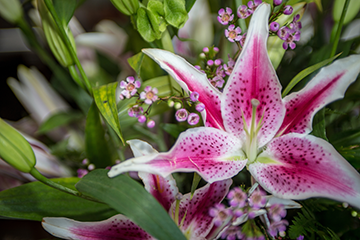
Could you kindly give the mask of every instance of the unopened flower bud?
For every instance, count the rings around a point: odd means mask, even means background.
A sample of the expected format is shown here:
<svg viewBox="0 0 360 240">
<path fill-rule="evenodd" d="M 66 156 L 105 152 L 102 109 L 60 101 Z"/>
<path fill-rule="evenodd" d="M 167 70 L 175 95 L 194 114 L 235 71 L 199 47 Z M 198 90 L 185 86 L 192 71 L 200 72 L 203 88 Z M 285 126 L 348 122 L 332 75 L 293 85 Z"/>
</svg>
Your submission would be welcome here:
<svg viewBox="0 0 360 240">
<path fill-rule="evenodd" d="M 212 60 L 208 60 L 207 63 L 208 66 L 212 66 L 214 63 L 214 61 Z"/>
<path fill-rule="evenodd" d="M 180 109 L 182 107 L 181 103 L 177 102 L 176 102 L 174 106 L 175 109 Z"/>
<path fill-rule="evenodd" d="M 222 61 L 221 59 L 216 59 L 214 62 L 216 66 L 217 66 L 221 65 Z"/>
<path fill-rule="evenodd" d="M 284 8 L 283 14 L 284 13 L 285 15 L 289 15 L 292 14 L 293 10 L 292 6 L 288 5 L 287 4 Z"/>
<path fill-rule="evenodd" d="M 194 102 L 198 101 L 199 97 L 199 93 L 195 91 L 191 93 L 190 96 L 191 101 Z"/>
<path fill-rule="evenodd" d="M 131 15 L 136 14 L 139 7 L 139 1 L 137 0 L 111 0 L 111 1 L 116 8 L 121 12 L 126 15 Z"/>
<path fill-rule="evenodd" d="M 155 125 L 155 121 L 154 120 L 150 120 L 149 122 L 148 120 L 147 127 L 149 128 L 153 128 Z"/>
<path fill-rule="evenodd" d="M 216 52 L 214 53 L 218 53 L 219 52 L 219 48 L 218 47 L 214 47 L 213 50 Z"/>
<path fill-rule="evenodd" d="M 274 0 L 273 2 L 275 6 L 281 5 L 282 1 L 283 0 Z"/>
<path fill-rule="evenodd" d="M 140 123 L 144 123 L 146 121 L 146 117 L 143 115 L 142 115 L 138 117 L 138 122 Z"/>
<path fill-rule="evenodd" d="M 36 159 L 33 150 L 30 145 L 26 140 L 18 131 L 13 128 L 0 118 L 0 158 L 18 170 L 22 172 L 29 173 L 34 167 L 36 163 Z"/>
<path fill-rule="evenodd" d="M 270 25 L 270 30 L 273 32 L 277 32 L 278 31 L 280 26 L 279 23 L 275 22 L 272 22 Z"/>
<path fill-rule="evenodd" d="M 95 169 L 95 165 L 93 164 L 89 164 L 88 169 L 89 170 L 91 171 Z"/>
<path fill-rule="evenodd" d="M 23 14 L 22 8 L 19 0 L 0 0 L 0 16 L 2 17 L 9 22 L 14 24 L 15 23 L 16 23 L 22 18 Z"/>
<path fill-rule="evenodd" d="M 207 56 L 203 53 L 200 53 L 199 57 L 203 59 Z"/>
<path fill-rule="evenodd" d="M 201 103 L 198 103 L 195 107 L 195 108 L 198 112 L 202 112 L 205 108 L 205 105 L 204 104 L 200 102 Z"/>
<path fill-rule="evenodd" d="M 209 48 L 208 47 L 204 47 L 203 50 L 204 53 L 208 53 L 209 52 Z"/>
<path fill-rule="evenodd" d="M 175 103 L 174 102 L 173 100 L 168 100 L 168 105 L 169 107 L 173 107 Z"/>
</svg>

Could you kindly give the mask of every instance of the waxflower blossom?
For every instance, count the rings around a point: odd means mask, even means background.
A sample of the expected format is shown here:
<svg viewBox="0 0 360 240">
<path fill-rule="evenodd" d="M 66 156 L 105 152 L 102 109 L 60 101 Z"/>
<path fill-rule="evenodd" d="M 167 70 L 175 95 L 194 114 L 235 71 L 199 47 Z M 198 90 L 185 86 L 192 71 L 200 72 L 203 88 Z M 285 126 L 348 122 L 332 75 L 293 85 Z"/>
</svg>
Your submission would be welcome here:
<svg viewBox="0 0 360 240">
<path fill-rule="evenodd" d="M 150 86 L 146 86 L 143 93 L 142 91 L 140 94 L 140 98 L 145 100 L 144 102 L 149 105 L 156 101 L 158 98 L 158 96 L 156 95 L 158 92 L 157 88 L 153 88 Z"/>
<path fill-rule="evenodd" d="M 228 57 L 229 59 L 227 66 L 225 63 L 223 66 L 226 75 L 230 75 L 232 72 L 235 65 L 235 62 L 230 56 Z"/>
<path fill-rule="evenodd" d="M 208 214 L 211 208 L 222 201 L 228 192 L 229 188 L 232 183 L 231 179 L 220 181 L 206 185 L 196 190 L 193 194 L 189 193 L 182 195 L 177 188 L 175 179 L 171 176 L 164 178 L 160 176 L 139 171 L 138 176 L 143 181 L 145 189 L 154 197 L 176 223 L 181 231 L 186 235 L 188 239 L 216 239 L 216 235 L 223 229 L 215 225 L 212 217 Z M 66 239 L 95 239 L 110 240 L 114 239 L 143 240 L 157 240 L 125 216 L 120 213 L 108 219 L 98 222 L 81 222 L 66 218 L 48 217 L 44 218 L 42 224 L 46 231 L 58 237 Z M 146 154 L 156 154 L 159 153 L 148 144 L 139 140 L 131 140 L 127 141 L 136 157 L 140 157 Z"/>
<path fill-rule="evenodd" d="M 288 5 L 287 4 L 284 8 L 283 14 L 284 13 L 285 15 L 289 15 L 292 14 L 293 10 L 292 6 Z"/>
<path fill-rule="evenodd" d="M 178 110 L 177 110 L 175 114 L 175 117 L 178 122 L 182 122 L 187 120 L 188 116 L 188 111 L 186 109 L 182 108 Z"/>
<path fill-rule="evenodd" d="M 221 238 L 228 240 L 230 240 L 243 239 L 244 235 L 242 232 L 240 227 L 236 226 L 228 226 L 221 234 Z"/>
<path fill-rule="evenodd" d="M 245 206 L 247 198 L 247 195 L 241 188 L 237 187 L 233 189 L 232 189 L 227 196 L 227 197 L 229 200 L 229 202 L 230 206 L 235 207 L 239 207 L 241 208 Z"/>
<path fill-rule="evenodd" d="M 193 103 L 194 102 L 198 101 L 199 97 L 199 93 L 198 93 L 195 91 L 190 94 L 190 99 Z"/>
<path fill-rule="evenodd" d="M 251 12 L 246 5 L 243 5 L 239 6 L 239 7 L 237 11 L 237 16 L 242 19 L 244 19 L 250 16 L 251 14 Z"/>
<path fill-rule="evenodd" d="M 231 9 L 227 7 L 226 10 L 222 9 L 221 8 L 218 12 L 219 16 L 217 18 L 219 22 L 223 25 L 226 25 L 233 20 L 234 16 Z"/>
<path fill-rule="evenodd" d="M 202 112 L 205 108 L 205 105 L 204 104 L 200 102 L 201 103 L 196 104 L 195 108 L 198 112 Z"/>
<path fill-rule="evenodd" d="M 138 105 L 136 105 L 132 106 L 132 107 L 128 109 L 128 115 L 131 117 L 139 117 L 143 112 L 144 111 L 142 107 Z"/>
<path fill-rule="evenodd" d="M 249 200 L 249 204 L 252 208 L 257 209 L 259 209 L 265 206 L 266 202 L 265 193 L 263 191 L 257 190 L 259 191 L 255 191 L 250 197 Z"/>
<path fill-rule="evenodd" d="M 279 23 L 275 22 L 272 22 L 270 25 L 270 30 L 273 32 L 277 32 L 278 31 L 280 26 Z"/>
<path fill-rule="evenodd" d="M 138 87 L 139 89 L 141 85 L 140 81 L 136 80 L 135 82 L 135 78 L 132 76 L 130 76 L 126 78 L 126 81 L 121 81 L 120 84 L 120 88 L 123 89 L 124 89 L 121 93 L 119 97 L 121 98 L 119 99 L 124 99 L 124 97 L 129 98 L 132 96 L 134 96 L 136 94 Z"/>
<path fill-rule="evenodd" d="M 187 119 L 187 121 L 190 125 L 194 125 L 198 124 L 198 123 L 200 119 L 199 115 L 195 113 L 190 113 Z"/>
<path fill-rule="evenodd" d="M 262 2 L 262 0 L 252 0 L 254 1 L 249 1 L 248 4 L 249 10 L 251 14 L 255 11 L 255 10 Z"/>
<path fill-rule="evenodd" d="M 284 27 L 281 27 L 277 33 L 278 37 L 283 40 L 286 40 L 289 36 L 290 35 L 289 32 L 289 28 L 286 26 L 282 26 Z"/>
<path fill-rule="evenodd" d="M 269 4 L 264 3 L 257 7 L 251 20 L 244 45 L 235 65 L 234 69 L 222 91 L 215 88 L 208 80 L 206 75 L 198 71 L 182 58 L 170 52 L 157 49 L 146 49 L 142 51 L 152 58 L 180 84 L 186 92 L 196 91 L 200 94 L 199 101 L 205 104 L 206 110 L 202 116 L 205 127 L 191 128 L 181 133 L 170 151 L 128 160 L 112 167 L 108 174 L 111 178 L 124 172 L 144 170 L 165 176 L 175 172 L 197 172 L 207 183 L 234 177 L 246 166 L 252 176 L 264 190 L 276 196 L 287 199 L 304 199 L 312 197 L 324 197 L 347 203 L 360 209 L 360 174 L 327 141 L 309 134 L 312 130 L 312 123 L 314 115 L 327 104 L 343 97 L 347 88 L 357 77 L 360 71 L 360 55 L 353 55 L 336 61 L 323 69 L 300 91 L 291 93 L 283 99 L 281 95 L 281 85 L 268 56 L 266 46 L 269 29 L 268 19 L 271 8 Z"/>
<path fill-rule="evenodd" d="M 273 237 L 277 236 L 278 232 L 282 232 L 286 230 L 286 227 L 289 223 L 285 220 L 280 220 L 282 221 L 278 221 L 271 223 L 268 229 L 268 233 Z"/>
<path fill-rule="evenodd" d="M 228 39 L 231 42 L 240 41 L 241 39 L 241 34 L 240 36 L 241 31 L 240 27 L 236 27 L 235 29 L 235 24 L 234 26 L 233 24 L 229 26 L 228 29 L 225 29 L 225 35 Z"/>
<path fill-rule="evenodd" d="M 214 78 L 210 79 L 209 80 L 211 84 L 215 87 L 220 88 L 222 88 L 225 82 L 223 78 L 220 76 L 215 76 Z"/>
<path fill-rule="evenodd" d="M 286 210 L 285 210 L 283 205 L 281 204 L 275 204 L 271 206 L 268 211 L 269 213 L 269 217 L 275 221 L 279 221 L 286 216 Z"/>
<path fill-rule="evenodd" d="M 220 226 L 226 221 L 230 218 L 232 217 L 232 213 L 231 209 L 225 207 L 225 205 L 221 204 L 216 204 L 214 207 L 209 210 L 209 215 L 214 218 L 214 225 L 216 226 Z"/>
</svg>

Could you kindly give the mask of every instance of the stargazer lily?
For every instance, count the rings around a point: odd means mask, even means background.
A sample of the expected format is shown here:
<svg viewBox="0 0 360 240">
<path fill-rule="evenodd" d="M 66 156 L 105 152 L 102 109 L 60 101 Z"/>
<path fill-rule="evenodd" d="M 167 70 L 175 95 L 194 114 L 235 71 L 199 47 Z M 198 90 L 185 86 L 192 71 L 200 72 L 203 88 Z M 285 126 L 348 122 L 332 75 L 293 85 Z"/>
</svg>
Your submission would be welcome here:
<svg viewBox="0 0 360 240">
<path fill-rule="evenodd" d="M 227 194 L 232 183 L 231 179 L 224 180 L 208 184 L 194 192 L 193 196 L 189 193 L 182 196 L 179 192 L 174 179 L 171 175 L 165 178 L 155 175 L 143 172 L 139 172 L 139 176 L 142 180 L 147 191 L 152 194 L 170 215 L 188 239 L 197 240 L 214 239 L 221 229 L 215 226 L 213 218 L 208 214 L 211 207 L 221 202 Z M 66 218 L 44 218 L 42 224 L 47 231 L 55 236 L 65 239 L 77 239 L 81 240 L 98 239 L 105 240 L 109 239 L 142 240 L 155 239 L 126 217 L 120 214 L 100 222 L 81 222 Z M 159 154 L 148 143 L 138 140 L 128 141 L 135 156 L 135 157 L 142 156 L 146 154 Z"/>
<path fill-rule="evenodd" d="M 199 100 L 206 105 L 205 127 L 201 127 L 190 129 L 181 134 L 175 144 L 169 152 L 149 155 L 128 160 L 113 167 L 108 174 L 110 178 L 127 171 L 144 171 L 165 176 L 175 172 L 197 172 L 209 183 L 235 176 L 245 165 L 254 178 L 263 188 L 277 197 L 289 199 L 305 199 L 311 197 L 324 197 L 346 202 L 360 208 L 360 175 L 327 141 L 308 134 L 312 131 L 312 120 L 315 113 L 329 103 L 342 97 L 346 89 L 356 78 L 360 70 L 360 55 L 355 55 L 339 60 L 324 68 L 300 91 L 281 98 L 281 86 L 267 53 L 266 44 L 268 36 L 268 19 L 271 5 L 263 3 L 256 10 L 251 20 L 243 49 L 222 93 L 213 87 L 208 81 L 205 74 L 200 72 L 182 58 L 166 51 L 154 49 L 146 49 L 142 51 L 151 57 L 180 84 L 185 91 L 197 91 L 200 95 Z"/>
</svg>

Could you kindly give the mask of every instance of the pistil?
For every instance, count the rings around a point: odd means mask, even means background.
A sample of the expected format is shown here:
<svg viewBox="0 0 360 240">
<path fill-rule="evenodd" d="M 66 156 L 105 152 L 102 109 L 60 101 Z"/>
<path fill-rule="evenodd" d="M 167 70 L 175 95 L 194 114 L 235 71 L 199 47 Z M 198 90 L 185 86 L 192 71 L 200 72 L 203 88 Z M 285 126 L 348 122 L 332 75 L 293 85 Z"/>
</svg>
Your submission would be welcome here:
<svg viewBox="0 0 360 240">
<path fill-rule="evenodd" d="M 250 163 L 254 162 L 257 156 L 258 143 L 257 142 L 257 134 L 259 131 L 261 127 L 261 123 L 262 119 L 260 120 L 259 125 L 257 125 L 256 120 L 256 114 L 257 108 L 260 104 L 260 103 L 257 99 L 253 99 L 251 100 L 252 108 L 252 115 L 251 119 L 250 132 L 246 131 L 247 136 L 246 147 L 246 152 L 248 159 L 249 163 Z M 243 124 L 245 125 L 243 126 L 247 128 L 247 124 Z"/>
</svg>

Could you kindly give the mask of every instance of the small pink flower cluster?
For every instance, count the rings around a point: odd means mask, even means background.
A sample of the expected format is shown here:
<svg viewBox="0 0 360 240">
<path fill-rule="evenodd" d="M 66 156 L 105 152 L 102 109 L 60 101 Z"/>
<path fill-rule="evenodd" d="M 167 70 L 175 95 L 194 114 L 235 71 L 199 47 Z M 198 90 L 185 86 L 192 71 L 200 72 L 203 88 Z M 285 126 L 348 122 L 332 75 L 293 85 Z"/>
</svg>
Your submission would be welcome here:
<svg viewBox="0 0 360 240">
<path fill-rule="evenodd" d="M 137 97 L 138 99 L 135 105 L 134 105 L 128 109 L 128 115 L 131 117 L 136 117 L 141 124 L 147 121 L 147 127 L 152 128 L 155 126 L 155 121 L 147 118 L 148 113 L 144 111 L 142 105 L 145 104 L 149 105 L 148 110 L 153 103 L 158 100 L 158 95 L 157 97 L 158 90 L 150 86 L 146 86 L 144 90 L 140 94 L 137 90 L 141 87 L 141 83 L 132 76 L 126 77 L 126 81 L 121 81 L 119 86 L 122 91 L 121 92 L 119 97 L 121 100 L 125 98 Z"/>
<path fill-rule="evenodd" d="M 267 206 L 267 200 L 265 192 L 258 190 L 255 191 L 249 195 L 240 188 L 236 187 L 227 194 L 229 207 L 227 207 L 223 204 L 217 204 L 209 210 L 209 215 L 214 218 L 214 222 L 215 226 L 222 226 L 225 230 L 221 233 L 221 238 L 229 240 L 242 239 L 256 239 L 260 240 L 265 239 L 265 237 L 258 226 L 255 223 L 253 219 L 261 215 L 269 235 L 273 238 L 277 236 L 279 232 L 285 231 L 288 224 L 287 220 L 281 219 L 286 216 L 286 211 L 283 205 L 279 204 L 272 204 L 271 206 Z M 252 227 L 246 226 L 250 223 Z"/>
<path fill-rule="evenodd" d="M 225 82 L 225 78 L 230 75 L 232 71 L 235 64 L 235 61 L 229 57 L 229 60 L 227 64 L 223 63 L 223 60 L 219 58 L 215 59 L 216 55 L 219 51 L 220 50 L 216 47 L 205 47 L 200 55 L 200 57 L 203 61 L 203 69 L 200 65 L 196 65 L 195 67 L 206 74 L 209 80 L 213 86 L 219 89 L 223 87 Z"/>
<path fill-rule="evenodd" d="M 284 26 L 280 27 L 280 24 L 275 21 L 271 22 L 270 25 L 270 32 L 277 35 L 280 39 L 284 41 L 282 46 L 286 51 L 290 45 L 291 50 L 292 48 L 293 50 L 296 46 L 295 42 L 300 40 L 300 34 L 301 34 L 300 30 L 302 27 L 300 20 L 299 22 L 300 16 L 298 13 L 293 19 L 293 21 L 288 24 Z M 290 5 L 286 5 L 275 14 L 275 18 L 281 13 L 288 15 L 292 14 L 293 10 L 293 9 Z M 274 6 L 282 4 L 282 0 L 276 0 L 278 1 L 274 1 Z M 274 17 L 269 18 L 274 20 Z"/>
<path fill-rule="evenodd" d="M 254 1 L 249 1 L 247 5 L 242 5 L 238 8 L 237 13 L 237 19 L 234 19 L 234 14 L 232 14 L 232 9 L 231 9 L 227 7 L 226 10 L 222 9 L 221 8 L 218 12 L 219 16 L 217 18 L 219 22 L 223 25 L 229 25 L 229 26 L 225 31 L 225 35 L 230 42 L 239 42 L 242 47 L 245 40 L 245 34 L 241 35 L 241 28 L 235 25 L 235 24 L 239 18 L 242 19 L 249 17 L 262 2 L 262 0 L 252 0 Z"/>
<path fill-rule="evenodd" d="M 178 122 L 183 122 L 187 121 L 188 123 L 189 124 L 193 126 L 199 123 L 200 117 L 198 113 L 192 112 L 190 112 L 186 109 L 182 107 L 181 103 L 177 102 L 180 104 L 169 104 L 171 105 L 178 109 L 175 114 L 175 117 Z M 195 110 L 198 112 L 202 112 L 205 108 L 204 104 L 198 101 L 200 96 L 199 93 L 195 91 L 191 93 L 189 98 L 190 102 L 188 105 L 191 106 L 191 105 L 195 106 Z"/>
<path fill-rule="evenodd" d="M 90 163 L 88 159 L 83 159 L 82 163 L 80 164 L 84 165 L 82 166 L 87 168 L 88 169 L 80 168 L 77 170 L 77 174 L 78 178 L 82 178 L 83 177 L 91 171 L 95 169 L 95 165 L 91 163 Z"/>
</svg>

